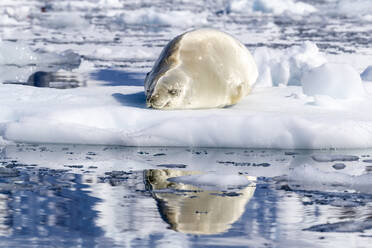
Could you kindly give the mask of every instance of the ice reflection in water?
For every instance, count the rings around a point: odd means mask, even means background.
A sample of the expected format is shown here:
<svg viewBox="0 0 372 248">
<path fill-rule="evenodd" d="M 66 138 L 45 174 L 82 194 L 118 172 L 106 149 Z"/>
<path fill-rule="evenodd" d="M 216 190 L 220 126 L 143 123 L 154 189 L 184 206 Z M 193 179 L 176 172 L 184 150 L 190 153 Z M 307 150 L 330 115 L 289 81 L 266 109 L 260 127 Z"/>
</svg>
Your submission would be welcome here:
<svg viewBox="0 0 372 248">
<path fill-rule="evenodd" d="M 372 236 L 372 197 L 369 163 L 364 161 L 372 154 L 372 150 L 348 151 L 308 151 L 196 149 L 134 148 L 103 147 L 98 146 L 19 145 L 1 148 L 0 157 L 0 242 L 2 246 L 23 247 L 51 246 L 64 247 L 78 246 L 87 247 L 208 247 L 220 246 L 285 247 L 327 247 L 331 245 L 343 247 L 367 247 Z M 195 173 L 208 174 L 237 174 L 256 178 L 256 183 L 226 191 L 207 189 L 169 180 L 171 178 Z M 334 163 L 344 163 L 344 167 L 334 167 Z M 350 155 L 356 156 L 350 161 Z"/>
<path fill-rule="evenodd" d="M 101 200 L 91 196 L 87 190 L 88 186 L 82 183 L 82 175 L 69 173 L 65 170 L 43 169 L 38 169 L 30 168 L 24 170 L 16 169 L 19 166 L 25 166 L 17 163 L 9 163 L 0 169 L 0 218 L 1 242 L 9 242 L 9 244 L 15 244 L 14 247 L 18 247 L 17 242 L 13 237 L 18 237 L 22 239 L 35 239 L 42 243 L 47 242 L 50 237 L 59 243 L 55 245 L 72 246 L 79 244 L 86 246 L 94 246 L 95 242 L 90 237 L 99 236 L 103 234 L 103 230 L 94 224 L 99 213 L 91 208 Z"/>
</svg>

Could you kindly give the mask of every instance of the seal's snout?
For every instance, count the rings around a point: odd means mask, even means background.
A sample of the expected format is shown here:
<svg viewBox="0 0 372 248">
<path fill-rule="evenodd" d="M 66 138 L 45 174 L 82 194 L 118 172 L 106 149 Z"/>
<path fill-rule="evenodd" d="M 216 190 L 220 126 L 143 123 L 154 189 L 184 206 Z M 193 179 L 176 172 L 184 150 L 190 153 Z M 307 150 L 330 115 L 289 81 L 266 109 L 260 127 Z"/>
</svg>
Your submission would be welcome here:
<svg viewBox="0 0 372 248">
<path fill-rule="evenodd" d="M 159 109 L 168 106 L 169 102 L 168 100 L 169 100 L 157 93 L 152 95 L 146 99 L 146 103 L 147 107 L 151 107 L 157 109 Z"/>
<path fill-rule="evenodd" d="M 151 96 L 147 97 L 146 101 L 147 107 L 151 107 L 156 108 L 157 105 L 159 105 L 158 102 L 159 102 L 159 98 L 160 98 L 159 94 L 152 94 L 154 95 L 149 95 Z"/>
</svg>

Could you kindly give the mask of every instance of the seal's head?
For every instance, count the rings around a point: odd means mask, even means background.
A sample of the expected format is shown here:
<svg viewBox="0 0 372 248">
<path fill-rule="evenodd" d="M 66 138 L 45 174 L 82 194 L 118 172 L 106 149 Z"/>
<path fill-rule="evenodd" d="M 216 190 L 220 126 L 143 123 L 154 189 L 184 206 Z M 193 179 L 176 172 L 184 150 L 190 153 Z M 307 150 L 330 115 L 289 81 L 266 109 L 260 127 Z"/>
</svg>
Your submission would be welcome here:
<svg viewBox="0 0 372 248">
<path fill-rule="evenodd" d="M 151 107 L 157 109 L 175 109 L 179 108 L 185 104 L 185 99 L 187 88 L 186 90 L 188 78 L 184 73 L 175 71 L 178 69 L 174 69 L 169 71 L 160 77 L 158 78 L 157 82 L 152 89 L 148 89 L 146 100 L 147 107 Z"/>
</svg>

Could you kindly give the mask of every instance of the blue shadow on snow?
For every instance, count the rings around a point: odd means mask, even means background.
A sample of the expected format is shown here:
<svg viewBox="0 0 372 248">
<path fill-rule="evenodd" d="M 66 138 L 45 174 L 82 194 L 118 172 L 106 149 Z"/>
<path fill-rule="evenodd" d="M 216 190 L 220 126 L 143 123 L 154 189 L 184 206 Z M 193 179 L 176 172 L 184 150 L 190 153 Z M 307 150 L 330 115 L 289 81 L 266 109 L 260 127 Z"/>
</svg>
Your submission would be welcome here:
<svg viewBox="0 0 372 248">
<path fill-rule="evenodd" d="M 146 108 L 146 97 L 144 92 L 137 92 L 139 93 L 127 94 L 116 93 L 112 94 L 112 95 L 115 99 L 116 100 L 123 105 L 126 106 L 138 108 Z"/>
<path fill-rule="evenodd" d="M 103 69 L 98 71 L 94 72 L 90 75 L 94 80 L 104 81 L 106 86 L 142 86 L 144 85 L 145 73 L 132 72 L 128 72 L 119 70 L 107 69 Z"/>
</svg>

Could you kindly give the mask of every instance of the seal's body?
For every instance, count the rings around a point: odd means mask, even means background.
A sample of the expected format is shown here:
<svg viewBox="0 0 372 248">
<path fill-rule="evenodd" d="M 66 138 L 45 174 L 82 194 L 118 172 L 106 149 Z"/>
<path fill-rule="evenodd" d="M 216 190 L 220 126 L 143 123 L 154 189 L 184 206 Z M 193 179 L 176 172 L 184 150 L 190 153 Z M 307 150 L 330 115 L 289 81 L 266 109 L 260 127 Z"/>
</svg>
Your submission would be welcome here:
<svg viewBox="0 0 372 248">
<path fill-rule="evenodd" d="M 222 107 L 236 103 L 249 93 L 258 75 L 256 64 L 252 56 L 245 46 L 228 34 L 212 29 L 197 29 L 183 34 L 175 38 L 167 44 L 154 66 L 145 79 L 146 106 L 158 109 L 192 109 Z"/>
</svg>

